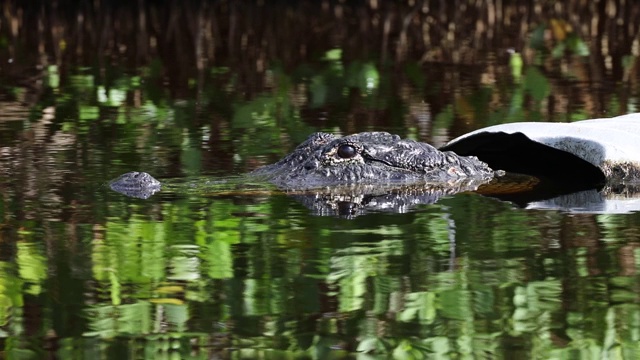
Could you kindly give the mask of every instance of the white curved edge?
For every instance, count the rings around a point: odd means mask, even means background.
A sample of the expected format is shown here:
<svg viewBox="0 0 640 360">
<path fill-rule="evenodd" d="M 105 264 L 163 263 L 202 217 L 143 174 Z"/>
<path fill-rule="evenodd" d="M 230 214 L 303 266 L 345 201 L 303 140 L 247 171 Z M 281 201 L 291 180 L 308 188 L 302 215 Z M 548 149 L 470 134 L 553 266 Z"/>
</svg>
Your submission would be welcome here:
<svg viewBox="0 0 640 360">
<path fill-rule="evenodd" d="M 599 167 L 603 166 L 603 161 L 640 163 L 640 112 L 616 117 L 585 120 L 571 123 L 557 123 L 529 122 L 511 123 L 492 126 L 476 130 L 451 140 L 447 145 L 455 143 L 479 133 L 489 133 L 502 132 L 510 134 L 520 132 L 533 140 L 558 149 L 570 152 Z"/>
</svg>

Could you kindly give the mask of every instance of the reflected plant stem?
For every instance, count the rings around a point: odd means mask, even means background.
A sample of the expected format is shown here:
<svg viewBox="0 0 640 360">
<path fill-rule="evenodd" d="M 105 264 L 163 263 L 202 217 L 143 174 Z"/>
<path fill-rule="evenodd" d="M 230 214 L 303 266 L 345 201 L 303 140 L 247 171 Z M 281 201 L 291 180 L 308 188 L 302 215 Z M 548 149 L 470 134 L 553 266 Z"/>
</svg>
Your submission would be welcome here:
<svg viewBox="0 0 640 360">
<path fill-rule="evenodd" d="M 443 216 L 448 221 L 450 250 L 449 271 L 454 271 L 455 267 L 456 255 L 456 241 L 455 220 L 451 219 L 448 213 Z"/>
</svg>

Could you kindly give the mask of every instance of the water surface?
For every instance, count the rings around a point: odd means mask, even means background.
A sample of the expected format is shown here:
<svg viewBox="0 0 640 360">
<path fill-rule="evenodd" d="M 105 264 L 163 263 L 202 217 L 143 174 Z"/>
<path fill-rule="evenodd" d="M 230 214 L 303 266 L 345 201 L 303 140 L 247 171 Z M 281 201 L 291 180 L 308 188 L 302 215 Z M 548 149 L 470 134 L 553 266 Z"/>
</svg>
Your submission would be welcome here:
<svg viewBox="0 0 640 360">
<path fill-rule="evenodd" d="M 637 29 L 629 14 L 638 14 L 637 4 L 592 9 L 571 1 L 550 7 L 545 2 L 446 4 L 306 2 L 274 6 L 232 2 L 77 4 L 37 2 L 27 5 L 10 1 L 4 6 L 0 26 L 0 340 L 5 358 L 203 358 L 487 358 L 632 358 L 640 349 L 639 264 L 640 218 L 636 212 L 598 213 L 525 208 L 472 192 L 463 192 L 400 212 L 371 212 L 354 217 L 318 216 L 290 195 L 260 186 L 235 187 L 220 182 L 276 160 L 316 130 L 343 134 L 382 129 L 439 146 L 457 135 L 485 126 L 514 121 L 571 121 L 636 112 L 638 103 L 637 51 L 632 47 Z M 108 190 L 107 181 L 131 170 L 146 171 L 172 185 L 147 200 L 132 199 Z"/>
</svg>

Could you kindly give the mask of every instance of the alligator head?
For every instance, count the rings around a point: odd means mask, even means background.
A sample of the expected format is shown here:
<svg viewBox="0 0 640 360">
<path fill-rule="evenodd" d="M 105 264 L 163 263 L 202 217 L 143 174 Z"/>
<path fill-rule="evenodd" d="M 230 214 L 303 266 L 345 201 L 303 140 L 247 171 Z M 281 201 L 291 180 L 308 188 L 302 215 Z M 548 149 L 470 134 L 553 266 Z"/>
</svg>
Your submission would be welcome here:
<svg viewBox="0 0 640 360">
<path fill-rule="evenodd" d="M 474 179 L 481 183 L 486 182 L 493 178 L 495 172 L 475 157 L 464 157 L 451 152 L 442 152 L 428 144 L 406 139 L 384 132 L 365 132 L 342 137 L 338 137 L 325 133 L 314 133 L 290 154 L 274 164 L 265 166 L 253 171 L 250 175 L 258 176 L 284 189 L 306 189 L 349 184 L 403 184 L 421 182 L 454 183 L 460 180 Z"/>
</svg>

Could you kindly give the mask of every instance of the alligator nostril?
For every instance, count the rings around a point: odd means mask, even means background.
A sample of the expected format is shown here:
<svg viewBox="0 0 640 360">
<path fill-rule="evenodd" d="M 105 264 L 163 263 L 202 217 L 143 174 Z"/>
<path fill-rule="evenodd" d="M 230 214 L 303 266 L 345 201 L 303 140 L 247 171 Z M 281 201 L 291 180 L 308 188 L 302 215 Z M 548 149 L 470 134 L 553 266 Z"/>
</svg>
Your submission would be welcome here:
<svg viewBox="0 0 640 360">
<path fill-rule="evenodd" d="M 318 166 L 318 162 L 315 160 L 311 160 L 313 161 L 307 161 L 304 165 L 304 169 L 307 170 L 312 170 L 317 168 Z"/>
</svg>

